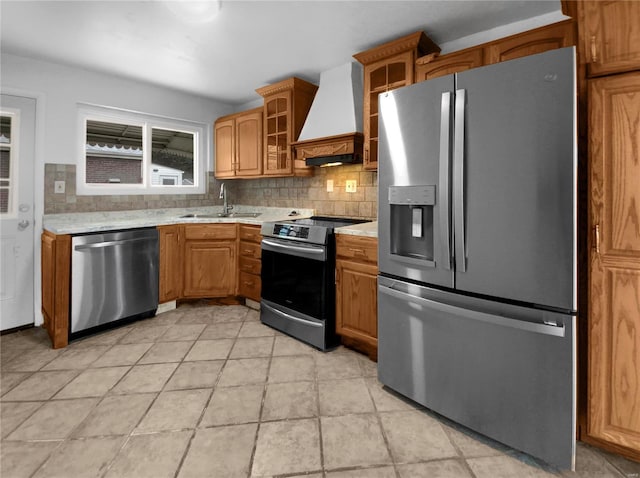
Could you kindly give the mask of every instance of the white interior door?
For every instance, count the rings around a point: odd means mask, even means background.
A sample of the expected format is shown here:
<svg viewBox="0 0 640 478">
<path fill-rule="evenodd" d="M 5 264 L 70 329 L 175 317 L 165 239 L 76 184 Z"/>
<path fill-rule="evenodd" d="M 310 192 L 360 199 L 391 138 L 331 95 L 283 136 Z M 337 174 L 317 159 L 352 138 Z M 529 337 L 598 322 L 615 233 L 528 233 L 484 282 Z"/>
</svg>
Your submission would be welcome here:
<svg viewBox="0 0 640 478">
<path fill-rule="evenodd" d="M 6 330 L 34 323 L 34 193 L 35 119 L 36 103 L 34 99 L 2 94 L 0 101 L 0 330 Z"/>
</svg>

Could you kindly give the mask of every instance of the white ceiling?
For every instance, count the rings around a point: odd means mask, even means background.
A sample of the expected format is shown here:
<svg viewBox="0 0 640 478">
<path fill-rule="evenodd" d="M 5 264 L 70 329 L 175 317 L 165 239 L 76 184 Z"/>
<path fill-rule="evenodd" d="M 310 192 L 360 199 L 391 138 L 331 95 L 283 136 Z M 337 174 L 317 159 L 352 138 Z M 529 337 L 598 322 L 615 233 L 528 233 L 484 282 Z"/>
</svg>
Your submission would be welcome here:
<svg viewBox="0 0 640 478">
<path fill-rule="evenodd" d="M 302 0 L 292 1 L 266 1 L 223 0 L 217 16 L 210 18 L 206 11 L 189 16 L 186 9 L 207 7 L 206 2 L 150 1 L 19 1 L 1 0 L 0 5 L 0 36 L 2 52 L 62 63 L 152 83 L 235 104 L 241 104 L 258 98 L 255 88 L 295 75 L 317 83 L 320 72 L 351 61 L 353 54 L 415 31 L 423 30 L 439 45 L 500 26 L 560 11 L 560 0 L 530 1 L 503 0 L 481 1 L 325 1 Z"/>
</svg>

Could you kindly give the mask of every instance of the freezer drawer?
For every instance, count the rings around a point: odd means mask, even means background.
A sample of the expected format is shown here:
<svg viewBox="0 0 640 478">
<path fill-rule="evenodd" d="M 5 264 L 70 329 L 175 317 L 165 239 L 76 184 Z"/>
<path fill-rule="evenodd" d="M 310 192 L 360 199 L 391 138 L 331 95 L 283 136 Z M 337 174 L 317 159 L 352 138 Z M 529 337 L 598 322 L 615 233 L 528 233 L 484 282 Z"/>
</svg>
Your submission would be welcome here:
<svg viewBox="0 0 640 478">
<path fill-rule="evenodd" d="M 379 335 L 378 370 L 380 382 L 440 414 L 496 440 L 563 468 L 572 468 L 575 445 L 575 351 L 574 328 L 575 317 L 500 304 L 492 312 L 493 303 L 379 277 L 378 318 Z"/>
</svg>

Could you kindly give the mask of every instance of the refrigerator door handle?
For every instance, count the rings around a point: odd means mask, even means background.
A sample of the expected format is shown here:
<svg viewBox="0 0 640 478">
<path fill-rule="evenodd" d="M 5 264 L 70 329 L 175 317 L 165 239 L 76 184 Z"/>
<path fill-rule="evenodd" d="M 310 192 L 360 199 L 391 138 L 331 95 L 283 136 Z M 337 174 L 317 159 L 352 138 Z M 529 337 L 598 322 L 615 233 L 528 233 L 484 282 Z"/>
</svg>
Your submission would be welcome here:
<svg viewBox="0 0 640 478">
<path fill-rule="evenodd" d="M 454 169 L 453 192 L 455 234 L 454 232 L 455 246 L 456 270 L 459 272 L 466 272 L 465 236 L 464 183 L 464 155 L 465 121 L 466 89 L 458 89 L 456 92 L 455 104 L 454 147 Z"/>
<path fill-rule="evenodd" d="M 468 309 L 417 296 L 379 284 L 379 292 L 402 300 L 406 300 L 415 304 L 422 304 L 431 308 L 442 312 L 464 317 L 473 320 L 477 320 L 495 325 L 519 329 L 524 331 L 560 337 L 564 337 L 565 333 L 565 329 L 563 324 L 557 325 L 551 325 L 520 320 Z"/>
<path fill-rule="evenodd" d="M 450 126 L 451 92 L 443 92 L 441 100 L 440 146 L 439 171 L 439 184 L 438 193 L 440 233 L 443 247 L 443 268 L 447 270 L 451 270 L 450 231 L 449 178 L 450 150 Z"/>
</svg>

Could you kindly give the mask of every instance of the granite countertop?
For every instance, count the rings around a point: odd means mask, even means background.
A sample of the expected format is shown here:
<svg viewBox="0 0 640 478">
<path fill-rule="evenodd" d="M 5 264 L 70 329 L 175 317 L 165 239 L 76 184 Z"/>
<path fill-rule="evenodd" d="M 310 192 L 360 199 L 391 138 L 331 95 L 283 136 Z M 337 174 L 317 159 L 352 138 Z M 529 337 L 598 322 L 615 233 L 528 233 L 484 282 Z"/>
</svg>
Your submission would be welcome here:
<svg viewBox="0 0 640 478">
<path fill-rule="evenodd" d="M 202 217 L 188 218 L 180 217 L 189 214 L 201 214 L 214 216 L 222 212 L 222 206 L 121 211 L 59 214 L 44 215 L 43 220 L 43 228 L 55 234 L 77 234 L 143 227 L 152 227 L 163 225 L 201 223 L 238 223 L 258 225 L 267 222 L 313 216 L 314 209 L 262 207 L 234 205 L 232 212 L 238 213 L 249 212 L 256 212 L 261 214 L 257 217 Z M 293 212 L 298 213 L 292 216 Z"/>
<path fill-rule="evenodd" d="M 378 230 L 378 224 L 377 220 L 372 222 L 369 222 L 340 227 L 335 229 L 335 234 L 341 234 L 362 236 L 373 237 L 377 238 Z"/>
</svg>

